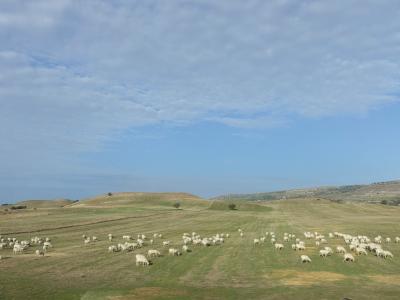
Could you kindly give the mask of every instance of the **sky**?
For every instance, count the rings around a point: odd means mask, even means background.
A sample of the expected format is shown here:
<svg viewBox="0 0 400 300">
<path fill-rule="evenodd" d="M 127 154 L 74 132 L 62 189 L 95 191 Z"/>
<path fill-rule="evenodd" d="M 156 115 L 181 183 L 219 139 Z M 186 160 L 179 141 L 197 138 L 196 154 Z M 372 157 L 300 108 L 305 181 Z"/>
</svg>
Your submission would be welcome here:
<svg viewBox="0 0 400 300">
<path fill-rule="evenodd" d="M 247 1 L 236 0 L 100 1 L 39 0 L 35 1 L 1 0 L 0 5 L 0 202 L 5 203 L 26 199 L 82 198 L 112 191 L 183 191 L 206 197 L 229 193 L 263 192 L 291 188 L 376 182 L 400 178 L 400 2 L 395 0 L 350 0 L 328 1 L 295 0 Z"/>
</svg>

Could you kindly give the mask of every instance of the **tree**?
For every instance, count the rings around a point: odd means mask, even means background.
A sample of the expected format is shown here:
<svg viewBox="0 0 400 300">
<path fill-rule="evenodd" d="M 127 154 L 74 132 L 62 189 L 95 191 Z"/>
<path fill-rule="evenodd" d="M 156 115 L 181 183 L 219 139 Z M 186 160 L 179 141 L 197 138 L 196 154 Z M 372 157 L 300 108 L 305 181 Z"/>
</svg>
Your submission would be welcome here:
<svg viewBox="0 0 400 300">
<path fill-rule="evenodd" d="M 181 204 L 178 202 L 174 203 L 173 205 L 176 209 L 180 208 Z"/>
<path fill-rule="evenodd" d="M 236 204 L 232 203 L 228 205 L 229 209 L 232 210 L 236 210 Z"/>
<path fill-rule="evenodd" d="M 110 192 L 106 195 L 110 196 L 114 195 Z"/>
</svg>

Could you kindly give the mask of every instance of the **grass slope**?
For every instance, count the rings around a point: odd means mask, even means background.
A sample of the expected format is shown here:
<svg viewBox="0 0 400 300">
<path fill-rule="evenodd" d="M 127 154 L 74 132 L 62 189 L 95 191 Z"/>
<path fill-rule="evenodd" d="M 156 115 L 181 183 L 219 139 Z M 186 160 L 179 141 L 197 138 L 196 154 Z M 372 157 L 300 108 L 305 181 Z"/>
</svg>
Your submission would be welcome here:
<svg viewBox="0 0 400 300">
<path fill-rule="evenodd" d="M 386 182 L 383 182 L 366 185 L 350 185 L 335 187 L 321 187 L 305 189 L 300 189 L 286 190 L 273 192 L 246 194 L 234 194 L 215 197 L 215 199 L 230 200 L 247 200 L 251 201 L 260 200 L 275 200 L 291 198 L 303 198 L 307 197 L 322 198 L 333 200 L 356 201 L 364 201 L 377 203 L 383 200 L 400 200 L 400 181 L 390 181 Z"/>
<path fill-rule="evenodd" d="M 305 252 L 314 261 L 310 264 L 300 264 L 299 253 L 292 250 L 288 244 L 283 251 L 275 251 L 269 242 L 257 247 L 253 246 L 252 240 L 266 231 L 275 231 L 280 242 L 284 232 L 293 232 L 300 237 L 305 230 L 327 233 L 337 231 L 353 234 L 366 234 L 372 237 L 379 234 L 392 237 L 400 235 L 400 208 L 359 203 L 340 204 L 329 201 L 310 199 L 296 199 L 268 202 L 268 208 L 264 209 L 262 204 L 249 203 L 249 207 L 258 209 L 223 210 L 224 203 L 215 201 L 209 208 L 194 209 L 183 205 L 181 210 L 162 209 L 157 211 L 114 207 L 102 204 L 91 207 L 78 205 L 68 208 L 18 211 L 12 214 L 2 215 L 0 219 L 0 233 L 15 231 L 34 231 L 40 228 L 48 231 L 27 233 L 16 235 L 19 239 L 26 239 L 36 235 L 51 237 L 54 247 L 44 258 L 34 256 L 35 246 L 22 255 L 13 255 L 10 249 L 0 250 L 0 255 L 7 258 L 0 261 L 0 299 L 106 299 L 111 300 L 144 299 L 340 299 L 347 297 L 354 299 L 397 299 L 400 292 L 400 244 L 384 244 L 396 257 L 387 260 L 379 259 L 372 255 L 356 257 L 356 263 L 343 263 L 341 257 L 336 254 L 325 259 L 318 257 L 318 250 L 312 242 L 306 241 L 307 248 Z M 231 237 L 222 246 L 204 247 L 190 246 L 194 251 L 179 257 L 169 257 L 158 239 L 151 248 L 162 250 L 164 257 L 153 259 L 153 266 L 147 267 L 135 267 L 135 253 L 146 253 L 150 246 L 128 253 L 108 253 L 107 248 L 110 244 L 106 237 L 111 232 L 118 238 L 113 243 L 121 242 L 123 234 L 162 233 L 175 247 L 180 247 L 182 233 L 194 231 L 206 236 L 220 232 L 230 233 Z M 81 236 L 82 234 L 95 235 L 100 239 L 97 243 L 84 246 Z M 343 245 L 343 241 L 339 239 L 329 239 L 329 246 Z M 240 226 L 246 235 L 241 239 L 237 231 Z M 99 220 L 112 220 L 107 223 L 98 223 Z M 70 227 L 59 228 L 64 224 Z"/>
</svg>

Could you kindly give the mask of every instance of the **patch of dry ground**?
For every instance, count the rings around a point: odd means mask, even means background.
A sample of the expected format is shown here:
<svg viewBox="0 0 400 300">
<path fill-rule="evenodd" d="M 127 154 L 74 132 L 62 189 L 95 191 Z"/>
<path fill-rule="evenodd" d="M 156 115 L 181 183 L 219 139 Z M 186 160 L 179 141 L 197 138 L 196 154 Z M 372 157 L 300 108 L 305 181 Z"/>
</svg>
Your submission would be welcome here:
<svg viewBox="0 0 400 300">
<path fill-rule="evenodd" d="M 281 270 L 277 270 L 264 276 L 271 280 L 278 280 L 281 284 L 285 285 L 294 286 L 309 286 L 317 284 L 322 284 L 331 283 L 343 280 L 348 277 L 344 275 L 339 273 L 321 271 L 313 272 L 302 272 L 294 270 L 288 269 L 283 269 Z"/>
</svg>

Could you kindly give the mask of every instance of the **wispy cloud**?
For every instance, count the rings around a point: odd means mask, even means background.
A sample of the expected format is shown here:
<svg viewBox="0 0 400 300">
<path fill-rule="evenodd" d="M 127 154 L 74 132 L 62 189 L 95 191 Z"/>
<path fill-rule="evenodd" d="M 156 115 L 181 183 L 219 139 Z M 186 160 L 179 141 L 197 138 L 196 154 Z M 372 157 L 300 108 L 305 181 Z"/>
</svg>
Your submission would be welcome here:
<svg viewBox="0 0 400 300">
<path fill-rule="evenodd" d="M 22 148 L 29 149 L 38 156 L 55 148 L 57 152 L 92 151 L 119 132 L 130 128 L 158 124 L 172 124 L 181 125 L 205 122 L 216 122 L 230 126 L 248 128 L 267 128 L 286 124 L 294 118 L 324 117 L 345 114 L 362 114 L 398 100 L 400 76 L 400 5 L 398 1 L 363 1 L 357 0 L 335 1 L 287 0 L 265 1 L 185 1 L 181 0 L 161 1 L 64 1 L 1 1 L 0 7 L 0 138 L 7 141 L 0 151 L 3 158 Z"/>
</svg>

